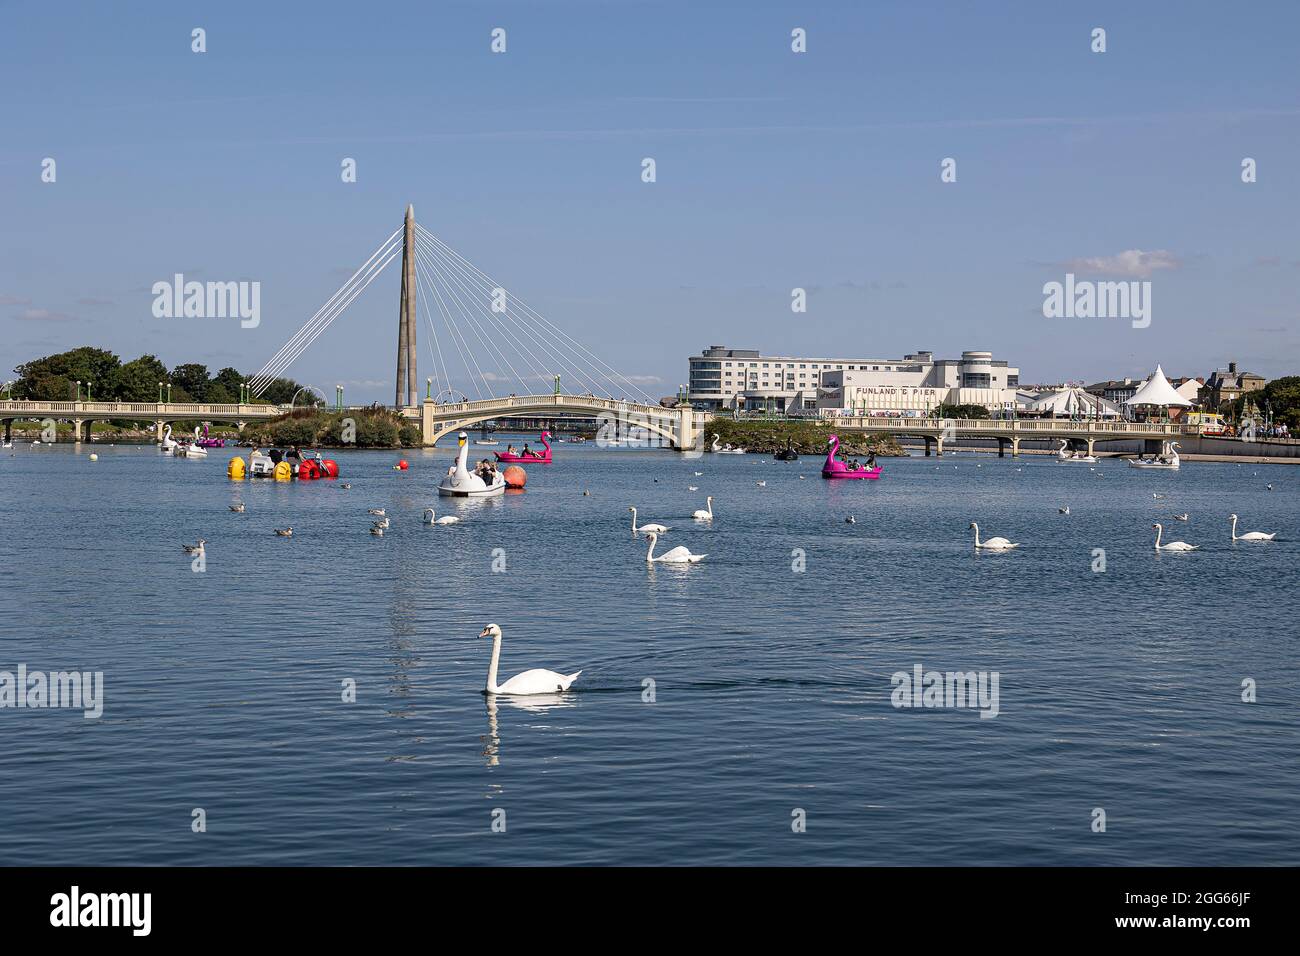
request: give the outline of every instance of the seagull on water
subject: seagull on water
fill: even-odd
[[[187,554],[195,555],[204,554],[204,549],[205,539],[200,539],[196,545],[182,545],[183,549]]]

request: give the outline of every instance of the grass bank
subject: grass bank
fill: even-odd
[[[836,433],[831,423],[818,421],[751,421],[720,418],[709,422],[706,428],[705,448],[710,448],[715,434],[719,436],[720,443],[743,447],[751,452],[771,454],[786,447],[788,441],[799,454],[824,455],[827,451],[829,435]],[[872,452],[881,457],[905,457],[908,453],[891,435],[849,432],[839,435],[842,453],[850,455],[865,455]]]
[[[302,409],[275,419],[246,426],[244,436],[261,445],[286,446],[295,445],[301,448],[392,448],[420,446],[422,437],[419,426],[402,418],[390,410],[380,408],[373,410],[349,410],[345,412],[334,412],[314,409]]]

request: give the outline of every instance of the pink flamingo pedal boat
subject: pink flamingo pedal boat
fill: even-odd
[[[832,434],[829,438],[829,451],[820,475],[825,479],[879,479],[882,471],[881,467],[868,468],[860,466],[853,468],[847,463],[836,458],[839,447],[838,437]]]
[[[199,436],[200,429],[196,427],[194,444],[202,448],[221,448],[225,446],[225,440],[222,438],[210,437],[208,430],[208,423],[204,422],[201,427],[202,437]]]
[[[548,431],[542,431],[540,439],[545,449],[544,452],[529,451],[525,453],[494,452],[497,461],[505,463],[552,463],[552,451],[548,440],[552,437]]]

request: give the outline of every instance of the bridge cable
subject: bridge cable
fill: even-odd
[[[446,280],[450,277],[465,294],[466,298],[478,308],[479,312],[487,321],[489,329],[501,328],[515,343],[519,357],[528,362],[539,376],[548,381],[545,370],[538,367],[529,354],[506,328],[500,325],[489,307],[476,301],[476,290],[470,288],[461,276],[452,270],[449,264],[428,247],[423,247],[424,252],[440,275]],[[523,389],[523,394],[530,394],[529,386],[506,356],[499,344],[493,342],[490,332],[485,343],[489,348],[494,347]],[[471,317],[476,333],[480,324],[476,317]],[[448,285],[449,292],[456,292]],[[461,296],[457,295],[458,302]]]
[[[311,327],[342,295],[371,265],[376,258],[384,254],[399,233],[395,232],[381,245],[379,250],[346,282],[327,301],[266,364],[263,368],[269,370],[283,355],[288,353],[304,335],[308,334]],[[262,377],[260,372],[249,383]]]
[[[562,352],[551,353],[546,344],[525,324],[507,310],[502,313],[494,313],[489,306],[480,305],[493,327],[502,332],[514,345],[523,361],[527,362],[542,381],[550,382],[556,372],[554,368],[547,370],[537,365],[535,353],[517,336],[509,323],[513,323],[526,335],[545,350],[541,357],[544,361],[556,363],[560,369],[586,387],[585,377],[579,371],[568,364]],[[455,277],[462,288],[469,284],[490,303],[495,289],[490,288],[475,275],[470,273],[431,244],[426,244],[423,248],[438,261]]]
[[[517,297],[515,297],[516,304],[542,325],[556,335],[571,344],[571,351],[575,348],[586,354],[595,365],[594,370],[600,372],[601,376],[612,383],[620,381],[635,393],[640,395],[647,403],[651,403],[650,396],[624,375],[611,367],[588,349],[579,343]],[[453,257],[481,276],[495,288],[502,288],[502,286],[467,260],[444,242],[417,223],[416,230]]]
[[[346,296],[347,292],[372,266],[376,259],[391,251],[391,246],[402,230],[398,229],[384,241],[376,251],[326,302],[253,377],[249,382],[255,391],[264,389],[269,382],[279,372],[267,373],[273,369],[283,370],[280,366],[281,360],[308,337],[313,341],[318,333],[313,332],[314,326],[320,325],[328,313],[333,311],[336,304]],[[382,264],[377,271],[382,271]]]
[[[469,362],[473,360],[477,369],[477,362],[464,340],[455,323],[438,287],[427,275],[427,268],[418,252],[417,246],[416,264],[418,273],[422,270],[426,270],[425,280],[432,289],[441,314],[459,354],[466,372],[466,376],[473,384],[479,399],[483,398],[481,383],[482,377],[481,368],[477,378],[469,368]]]
[[[367,277],[364,282],[351,288],[344,299],[335,306],[328,315],[323,318],[307,339],[300,341],[293,351],[278,361],[268,376],[264,375],[260,384],[254,388],[254,392],[259,395],[265,391],[275,379],[302,355],[305,351],[360,294],[400,253],[400,248],[394,248],[386,258]]]
[[[501,366],[502,361],[527,392],[527,387],[501,351],[492,341],[491,336],[484,337],[480,328],[480,323],[475,316],[471,315],[459,293],[448,281],[437,264],[430,261],[429,265],[436,275],[443,280],[443,287],[450,298],[454,299],[463,318],[467,320],[473,333],[486,350],[488,359],[498,362],[496,370],[504,378],[504,371]],[[419,251],[417,246],[417,256]]]

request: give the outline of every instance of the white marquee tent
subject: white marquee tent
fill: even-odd
[[[1073,386],[1039,396],[1027,406],[1027,410],[1059,417],[1072,418],[1118,418],[1122,416],[1122,410],[1116,405],[1077,386]]]
[[[1170,406],[1188,408],[1193,407],[1193,403],[1182,396],[1172,387],[1163,373],[1162,368],[1158,365],[1154,373],[1137,391],[1133,396],[1125,401],[1125,405],[1144,405],[1166,407]]]

